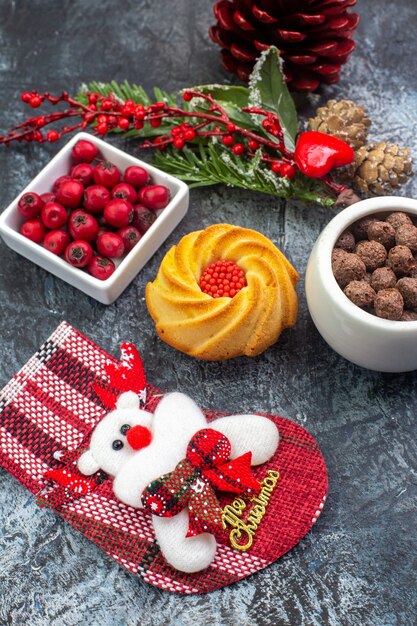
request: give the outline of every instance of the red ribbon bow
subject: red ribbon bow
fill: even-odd
[[[174,470],[151,482],[142,493],[142,503],[152,514],[163,517],[173,517],[187,506],[189,510],[189,528],[187,536],[193,536],[207,531],[219,537],[223,532],[221,508],[215,494],[215,489],[240,494],[258,492],[261,486],[252,473],[250,465],[252,453],[248,452],[233,460],[229,460],[231,449],[230,441],[221,433],[212,429],[202,429],[193,436],[188,445],[185,459],[179,462]]]

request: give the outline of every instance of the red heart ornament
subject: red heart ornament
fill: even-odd
[[[294,154],[294,159],[298,167],[302,173],[309,177],[320,178],[329,173],[333,168],[348,165],[354,160],[354,150],[345,142],[336,137],[323,133],[315,131],[307,131],[299,135]]]
[[[278,426],[280,441],[276,453],[268,463],[252,468],[255,478],[264,485],[261,491],[253,500],[230,494],[218,494],[225,527],[224,539],[219,540],[215,558],[207,569],[193,574],[181,573],[166,563],[155,540],[151,517],[147,511],[131,507],[117,500],[112,489],[112,479],[102,481],[97,475],[92,489],[72,490],[62,481],[52,484],[45,476],[51,469],[55,475],[61,464],[77,473],[76,462],[81,450],[88,446],[90,433],[107,411],[91,388],[104,382],[102,375],[108,361],[115,365],[121,364],[69,325],[64,322],[3,390],[0,402],[0,424],[5,434],[0,452],[0,464],[12,474],[34,494],[42,494],[38,501],[41,506],[54,506],[56,512],[130,572],[143,578],[146,582],[163,589],[185,594],[201,594],[229,585],[265,568],[296,545],[315,523],[323,508],[328,486],[326,466],[318,445],[304,428],[283,417],[267,416]],[[160,399],[159,390],[148,385],[147,410],[153,412]],[[208,423],[223,415],[205,411]]]

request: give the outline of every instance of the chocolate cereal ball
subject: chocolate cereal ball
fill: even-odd
[[[367,216],[359,220],[353,224],[350,228],[357,241],[367,239],[368,237],[367,231],[370,226],[373,222],[377,221],[377,217],[371,217]]]
[[[403,245],[398,245],[390,249],[388,256],[388,264],[391,268],[398,276],[402,276],[409,273],[413,269],[415,268],[417,264],[412,254],[411,250],[407,247]]]
[[[389,320],[400,320],[403,314],[404,302],[400,293],[396,288],[380,290],[376,295],[374,302],[376,316]]]
[[[367,270],[374,271],[375,269],[384,265],[387,258],[387,252],[384,246],[380,243],[376,241],[360,241],[357,245],[355,251],[357,255],[361,258],[365,265]]]
[[[404,277],[398,280],[396,287],[401,294],[403,298],[404,302],[404,307],[413,311],[417,311],[417,278]]]
[[[371,307],[374,301],[376,294],[373,288],[364,280],[360,281],[354,280],[347,285],[344,290],[345,295],[356,305],[361,308],[367,309]]]
[[[376,221],[371,223],[367,231],[368,236],[369,240],[377,241],[388,249],[394,246],[396,242],[395,235],[395,230],[392,225],[387,222],[383,221]]]
[[[337,259],[342,257],[348,253],[344,250],[340,248],[334,248],[332,251],[332,256],[331,258],[332,266]]]
[[[397,279],[396,275],[390,268],[386,267],[380,267],[375,270],[372,274],[370,280],[370,284],[373,289],[377,292],[383,289],[387,289],[396,287]]]
[[[335,244],[335,248],[344,250],[348,252],[353,252],[355,245],[355,239],[353,235],[350,231],[344,231],[339,237]]]
[[[417,253],[417,229],[414,225],[410,224],[403,224],[397,228],[395,233],[396,245],[402,245],[407,246],[413,253]]]
[[[391,214],[386,218],[386,222],[387,222],[392,225],[395,230],[400,226],[404,224],[412,224],[412,220],[411,219],[406,213],[397,211]]]
[[[354,253],[344,253],[337,257],[332,265],[334,275],[337,282],[342,289],[347,286],[347,284],[353,280],[362,280],[366,273],[366,267],[362,260]]]

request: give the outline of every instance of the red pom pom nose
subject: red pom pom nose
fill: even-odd
[[[129,444],[134,450],[138,450],[145,447],[149,445],[152,439],[152,435],[149,429],[145,427],[140,425],[136,425],[129,429],[126,434],[127,440]]]

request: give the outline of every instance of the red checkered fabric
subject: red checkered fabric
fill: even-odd
[[[269,416],[276,424],[280,433],[280,442],[277,452],[268,463],[253,469],[254,477],[261,483],[269,469],[279,472],[281,477],[271,495],[263,517],[254,535],[252,547],[244,553],[230,546],[227,535],[219,541],[216,557],[210,566],[202,572],[187,574],[179,572],[165,562],[154,536],[150,513],[123,504],[114,497],[110,478],[98,480],[94,489],[65,502],[62,486],[56,512],[132,573],[140,575],[148,583],[167,590],[186,594],[203,593],[228,585],[264,568],[296,545],[316,521],[324,505],[327,491],[327,471],[319,447],[307,431],[293,422],[281,417]],[[96,385],[106,386],[106,365],[119,362],[64,321],[37,352],[4,388],[0,395],[0,464],[13,475],[35,495],[49,489],[44,473],[63,468],[57,457],[65,458],[65,463],[75,463],[81,450],[86,447],[94,427],[107,411],[92,387]],[[147,410],[153,411],[159,400],[160,391],[148,384]],[[223,494],[219,498],[221,507],[231,503],[236,496]],[[222,414],[206,411],[208,423]]]

